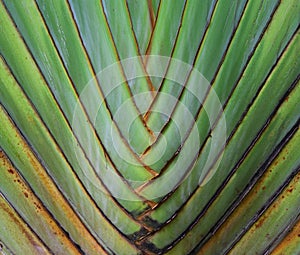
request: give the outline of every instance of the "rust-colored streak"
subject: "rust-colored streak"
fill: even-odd
[[[283,255],[287,254],[286,251],[287,247],[291,247],[292,245],[296,246],[298,242],[299,244],[300,232],[300,220],[293,228],[279,244],[274,250],[273,249],[272,255]]]
[[[153,30],[155,22],[155,17],[153,8],[152,1],[150,0],[148,0],[148,5],[150,20],[151,26]]]
[[[39,214],[40,220],[46,224],[47,224],[51,232],[52,233],[57,232],[60,240],[66,248],[76,251],[76,249],[69,240],[67,236],[63,232],[58,224],[52,220],[52,217],[42,203],[34,194],[30,187],[26,185],[26,184],[21,175],[19,174],[17,169],[13,169],[13,167],[11,163],[4,153],[1,157],[0,163],[5,166],[11,175],[11,169],[15,174],[10,176],[8,173],[4,176],[8,182],[9,182],[13,185],[15,195],[19,196],[21,194],[25,195],[24,196],[27,202],[23,201],[27,206],[29,213],[32,208],[35,211],[36,215]],[[7,211],[15,224],[21,228],[21,226],[18,222],[15,215],[13,213],[12,208],[10,211],[8,206]],[[39,246],[36,241],[32,241],[32,246]],[[11,203],[13,204],[17,201],[12,198]],[[22,207],[16,207],[19,209],[16,211],[22,210]],[[31,240],[29,234],[26,238]],[[14,178],[17,178],[17,182],[14,182]],[[26,223],[30,224],[32,222],[28,221]],[[29,159],[31,154],[28,154]],[[25,199],[20,197],[20,200]],[[24,231],[27,229],[21,231],[26,234]],[[24,224],[23,222],[20,223]]]
[[[153,146],[148,146],[145,150],[141,155],[140,158],[142,159],[148,154],[152,147]]]
[[[13,223],[18,227],[20,231],[30,243],[33,246],[39,246],[39,245],[34,239],[34,238],[30,232],[25,228],[24,224],[17,216],[8,205],[0,201],[0,205],[1,211],[5,212]]]
[[[264,217],[260,218],[256,223],[255,226],[256,228],[260,228],[263,224],[266,219],[266,217]]]
[[[31,174],[31,178],[35,178],[39,180],[46,193],[51,194],[52,197],[63,215],[64,218],[69,220],[73,227],[75,232],[80,233],[88,245],[92,249],[100,253],[97,254],[106,254],[102,248],[89,232],[86,227],[81,221],[61,194],[43,167],[31,151],[27,143],[16,133],[17,141],[16,145],[19,152],[25,157],[34,170]],[[67,249],[73,250],[77,254],[77,249],[70,240],[68,236],[66,236],[56,221],[54,221],[51,215],[43,205],[41,201],[36,197],[32,191],[21,178],[21,177],[15,169],[13,170],[16,175],[10,175],[12,178],[11,183],[16,186],[21,185],[21,189],[20,190],[24,196],[28,195],[27,201],[28,205],[33,206],[36,214],[46,222],[51,230],[51,233],[57,232],[60,236],[58,237],[65,247]],[[13,167],[10,163],[4,152],[0,150],[0,163],[4,165],[6,169],[13,169]],[[6,175],[9,179],[9,174]]]
[[[42,208],[37,202],[33,202],[33,203],[37,209],[37,211],[42,209]],[[50,220],[49,222],[51,225],[53,221]]]
[[[150,114],[150,113],[149,109],[144,115],[143,118],[145,122],[147,122]]]
[[[144,168],[154,177],[158,176],[159,174],[150,167],[146,165],[144,165]]]

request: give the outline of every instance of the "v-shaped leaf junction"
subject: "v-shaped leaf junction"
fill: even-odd
[[[246,250],[251,254],[267,254],[272,251],[276,254],[299,254],[297,231],[299,224],[299,188],[300,150],[299,131],[300,101],[299,18],[300,6],[297,0],[240,0],[128,1],[97,0],[83,1],[3,0],[0,5],[0,252],[7,254],[209,254],[242,254]]]

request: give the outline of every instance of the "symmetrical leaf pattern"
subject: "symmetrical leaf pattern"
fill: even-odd
[[[299,129],[300,103],[300,33],[300,4],[298,0],[91,0],[1,0],[0,6],[0,254],[209,254],[299,254],[300,176],[300,134]]]

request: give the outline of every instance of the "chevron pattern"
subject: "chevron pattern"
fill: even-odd
[[[299,129],[300,103],[300,48],[299,23],[300,3],[296,0],[147,0],[90,0],[86,1],[72,0],[2,0],[0,7],[0,253],[7,254],[210,254],[295,254],[299,253],[300,177],[300,134]]]

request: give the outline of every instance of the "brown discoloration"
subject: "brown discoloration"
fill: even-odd
[[[148,146],[145,150],[141,155],[140,158],[143,159],[149,152],[151,148],[151,146]]]
[[[283,255],[287,254],[286,252],[286,248],[288,247],[297,245],[299,243],[300,233],[300,220],[290,231],[284,239],[279,244],[273,251],[272,254],[277,255]]]
[[[256,229],[257,228],[260,228],[263,224],[266,218],[265,217],[261,217],[255,224]]]
[[[34,201],[33,203],[39,211],[40,210],[43,208],[39,205],[40,204]],[[52,221],[49,221],[49,223],[52,223]]]
[[[8,171],[10,174],[14,174],[14,173],[13,169],[9,168],[11,169],[8,169]]]
[[[285,102],[288,102],[289,101],[289,97],[288,95],[285,99]]]
[[[10,219],[19,229],[29,242],[34,246],[39,246],[39,244],[35,241],[33,236],[32,235],[25,227],[23,223],[12,210],[9,206],[1,201],[0,200],[0,205],[1,211],[3,211],[7,214]]]
[[[150,19],[152,29],[154,28],[155,18],[153,7],[152,2],[151,0],[148,0],[148,7]]]
[[[144,165],[144,168],[150,173],[152,173],[150,174],[154,177],[158,176],[158,173],[155,171],[150,167],[146,165]]]

